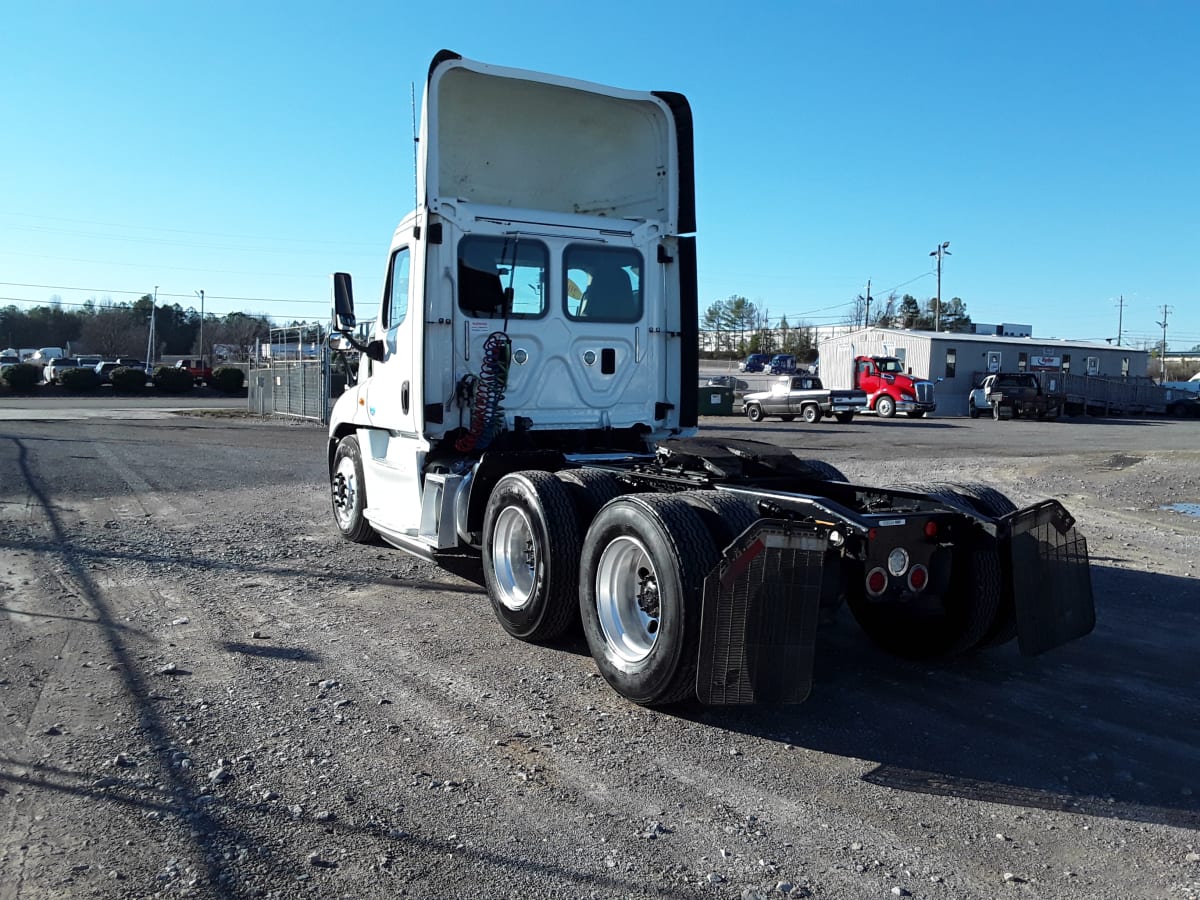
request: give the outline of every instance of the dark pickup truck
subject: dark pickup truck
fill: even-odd
[[[793,375],[780,378],[768,391],[745,394],[743,401],[743,412],[752,422],[758,422],[769,416],[777,416],[784,421],[791,421],[798,417],[809,423],[816,423],[826,416],[831,416],[841,423],[851,422],[855,415],[868,407],[867,393],[859,389],[835,390],[824,388],[819,378],[811,375]]]
[[[981,394],[994,419],[1028,418],[1047,419],[1057,418],[1063,410],[1067,398],[1059,388],[1059,379],[1057,373],[1016,372],[1012,373],[997,373],[986,377],[981,387],[972,393],[971,413],[976,416]]]

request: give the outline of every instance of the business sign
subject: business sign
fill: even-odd
[[[1056,370],[1061,368],[1061,358],[1057,356],[1031,356],[1029,364],[1031,368],[1037,370]]]

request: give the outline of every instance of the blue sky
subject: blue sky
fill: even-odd
[[[1171,349],[1200,346],[1200,8],[1196,2],[772,3],[439,3],[10,2],[0,40],[0,305],[132,299],[157,287],[160,300],[198,307],[197,289],[206,291],[206,312],[261,312],[280,320],[326,318],[330,271],[351,271],[363,314],[377,303],[389,235],[413,201],[410,83],[419,95],[430,58],[443,46],[475,59],[637,89],[677,90],[689,96],[695,119],[701,306],[737,293],[793,324],[842,322],[869,278],[877,300],[893,288],[926,299],[937,291],[931,249],[951,241],[943,267],[942,297],[961,297],[975,321],[1030,323],[1036,336],[1101,340],[1118,335],[1135,346],[1159,340],[1165,305]]]

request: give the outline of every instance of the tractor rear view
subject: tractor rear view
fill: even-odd
[[[1023,653],[1036,654],[1091,631],[1094,617],[1086,544],[1068,512],[1053,499],[1022,509],[985,485],[854,486],[829,462],[802,459],[765,443],[705,438],[697,431],[697,298],[691,116],[687,100],[677,93],[631,91],[475,62],[445,51],[434,58],[425,91],[418,159],[418,204],[394,233],[378,319],[359,337],[350,275],[334,276],[333,334],[338,345],[359,351],[357,379],[337,401],[330,420],[328,458],[334,519],[347,540],[382,542],[481,580],[502,628],[521,641],[549,641],[581,626],[597,668],[613,689],[636,703],[661,706],[694,697],[711,704],[800,702],[809,694],[820,611],[845,603],[873,641],[902,657],[943,658],[1016,638]]]

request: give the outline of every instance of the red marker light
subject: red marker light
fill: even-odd
[[[883,569],[877,567],[869,572],[866,579],[866,588],[869,594],[873,596],[879,596],[886,590],[887,584],[887,577]]]
[[[922,565],[915,565],[909,573],[908,582],[909,588],[915,592],[921,591],[928,585],[928,571],[926,567]]]
[[[937,522],[933,520],[928,520],[924,526],[924,533],[927,538],[932,539],[937,536],[938,530]]]

